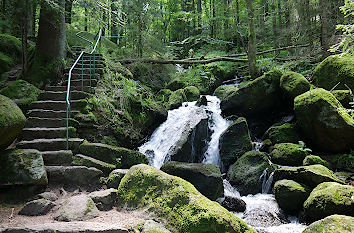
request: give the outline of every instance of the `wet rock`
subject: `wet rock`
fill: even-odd
[[[315,147],[322,151],[331,152],[344,152],[354,147],[354,120],[331,93],[323,89],[315,89],[296,97],[294,101],[294,107],[298,124],[310,143]]]
[[[154,221],[155,220],[147,220],[142,227],[141,233],[151,233],[155,232],[162,233],[171,233],[171,231],[170,231],[163,226],[163,225],[159,223]]]
[[[106,181],[106,184],[108,188],[113,188],[117,189],[121,181],[124,176],[128,171],[128,169],[114,169],[109,175],[109,176]]]
[[[238,88],[233,85],[222,85],[215,89],[214,93],[213,94],[213,95],[218,97],[221,100],[225,99],[228,95],[238,90]]]
[[[45,168],[42,156],[39,151],[35,150],[23,149],[14,149],[12,150],[8,150],[1,152],[0,157],[0,186],[19,185],[31,185],[44,186],[48,184],[47,174]]]
[[[316,86],[321,87],[325,89],[330,90],[336,85],[340,82],[336,89],[340,89],[344,90],[347,89],[344,84],[345,84],[354,91],[354,70],[353,66],[354,60],[354,56],[349,55],[345,55],[339,54],[341,55],[333,55],[328,57],[317,66],[314,71],[313,75],[313,79]]]
[[[221,205],[227,209],[227,210],[231,211],[240,212],[244,212],[246,209],[246,203],[241,199],[236,197],[226,196],[223,198],[223,202],[222,200]]]
[[[354,187],[349,185],[343,185],[333,182],[325,182],[318,185],[311,193],[308,199],[305,201],[304,206],[305,216],[310,220],[318,220],[325,217],[335,214],[341,214],[350,216],[354,216]]]
[[[26,119],[20,108],[10,99],[4,96],[0,95],[0,151],[6,149],[19,135],[25,125]]]
[[[252,143],[246,119],[241,117],[235,121],[224,131],[220,137],[219,142],[219,149],[221,161],[222,161],[225,168],[227,168],[246,152],[252,150]]]
[[[143,154],[137,151],[132,150],[121,147],[111,146],[106,144],[98,143],[89,143],[88,141],[84,141],[80,146],[79,149],[82,154],[86,155],[101,161],[115,165],[118,168],[129,168],[134,165],[143,163],[145,164],[149,163],[147,157]]]
[[[20,210],[19,214],[22,215],[31,216],[35,216],[46,215],[55,205],[55,203],[51,201],[44,199],[38,199],[29,202]]]
[[[68,222],[73,221],[82,221],[86,220],[91,219],[98,216],[99,211],[95,205],[95,204],[91,198],[86,195],[82,194],[81,195],[73,196],[66,200],[56,213],[54,218],[58,221],[64,221]]]
[[[168,228],[174,229],[178,232],[191,232],[195,233],[208,232],[212,229],[216,229],[221,232],[228,232],[232,233],[247,232],[256,232],[240,219],[223,208],[218,204],[201,195],[193,185],[186,181],[178,177],[169,175],[155,168],[145,165],[136,165],[130,169],[121,183],[118,189],[118,206],[123,207],[145,209],[152,211],[157,217],[161,218],[165,221]]]
[[[170,110],[178,108],[182,105],[183,102],[187,102],[187,98],[185,94],[184,89],[179,89],[175,91],[170,94],[168,102],[167,106],[169,107],[166,107]]]
[[[303,165],[305,166],[319,164],[324,166],[330,169],[332,168],[332,165],[328,162],[324,160],[319,156],[311,155],[308,156],[307,155],[303,161]]]
[[[199,192],[200,192],[205,196],[211,200],[215,200],[223,195],[224,190],[222,176],[220,169],[215,165],[211,164],[193,163],[186,163],[171,161],[166,163],[161,167],[161,171],[165,172],[171,175],[177,176],[189,182],[195,186]]]
[[[310,194],[311,190],[309,187],[303,184],[290,180],[279,180],[281,181],[277,181],[274,185],[273,192],[275,196],[275,198],[280,208],[286,212],[287,213],[291,214],[295,214],[302,209],[304,203]]]
[[[273,149],[270,154],[271,160],[274,163],[282,165],[290,165],[294,166],[298,165],[298,166],[303,164],[303,161],[308,154],[307,150],[302,146],[297,144],[289,143],[280,143],[282,144],[278,144],[274,145]]]
[[[116,189],[110,188],[110,189],[93,192],[88,195],[94,202],[95,203],[97,208],[102,211],[106,211],[112,209],[116,201],[117,191]]]
[[[257,208],[251,210],[244,214],[243,218],[246,223],[252,224],[253,227],[266,227],[277,226],[288,223],[288,220],[287,220],[285,215],[277,211],[273,212],[261,208]]]
[[[198,100],[196,104],[196,106],[207,106],[207,101],[208,103],[206,96],[201,96]]]
[[[232,165],[230,167],[227,173],[227,179],[231,184],[237,188],[241,195],[254,194],[262,192],[262,182],[260,178],[264,171],[266,169],[270,170],[271,166],[267,157],[266,153],[255,151],[249,151],[243,155]]]
[[[188,86],[183,89],[187,100],[188,102],[197,101],[200,95],[200,92],[198,88],[193,86]]]
[[[350,233],[354,232],[354,218],[349,216],[341,215],[332,215],[325,218],[312,223],[312,224],[307,227],[303,232],[304,233]]]
[[[274,181],[282,180],[284,179],[293,180],[307,185],[311,188],[315,187],[319,184],[325,182],[334,182],[343,183],[343,181],[339,180],[333,173],[332,171],[322,165],[309,165],[311,166],[288,167],[282,167],[276,170],[275,169],[274,177]]]
[[[282,143],[298,143],[301,139],[301,138],[298,133],[298,131],[295,125],[290,123],[281,124],[277,123],[269,128],[265,133],[263,136],[263,140],[268,139],[270,139],[271,142],[275,144]]]
[[[37,195],[36,196],[34,199],[43,199],[51,201],[55,202],[54,201],[58,200],[58,196],[53,192],[44,192],[42,193],[41,193]]]
[[[309,90],[311,85],[307,79],[302,75],[298,73],[292,72],[285,72],[280,79],[280,86],[283,91],[288,98],[292,100],[297,96],[306,92]]]

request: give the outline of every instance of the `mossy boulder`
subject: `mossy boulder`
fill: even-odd
[[[312,145],[322,151],[335,152],[341,152],[349,150],[350,148],[354,148],[354,120],[342,106],[339,102],[330,92],[323,89],[315,89],[296,97],[294,101],[294,107],[298,125],[299,125],[302,131]]]
[[[307,185],[311,188],[315,187],[321,183],[326,182],[332,182],[345,183],[337,178],[334,173],[324,166],[318,164],[316,165],[305,166],[293,167],[282,167],[275,170],[274,177],[275,181],[286,179],[293,180]]]
[[[278,110],[283,107],[281,99],[281,91],[279,85],[282,72],[278,71],[273,71],[258,78],[248,83],[243,87],[230,93],[230,94],[221,101],[221,106],[222,112],[226,115],[235,115],[249,117],[256,117],[262,114],[269,113],[276,109]]]
[[[348,108],[352,108],[353,104],[349,104],[353,102],[354,102],[354,97],[353,93],[349,90],[335,90],[331,92],[335,97],[343,106],[343,107]]]
[[[172,175],[177,176],[189,182],[195,186],[199,192],[211,200],[215,200],[223,195],[224,190],[223,183],[222,175],[219,167],[215,165],[211,164],[193,163],[187,163],[171,161],[164,164],[160,169],[168,174]]]
[[[345,84],[354,90],[354,56],[343,54],[339,55],[333,55],[328,57],[317,66],[314,71],[313,76],[314,84],[319,87],[321,87],[325,89],[330,90],[336,85],[340,82],[336,89],[346,89]]]
[[[297,96],[306,92],[310,90],[310,84],[308,80],[302,75],[298,73],[292,72],[285,72],[287,73],[283,74],[280,80],[280,86],[281,88],[289,99],[293,99]]]
[[[21,110],[12,100],[7,97],[0,95],[0,151],[7,148],[18,136],[22,130],[25,125],[26,119]]]
[[[305,201],[304,206],[305,216],[310,220],[318,220],[331,215],[336,214],[341,214],[350,216],[354,216],[354,187],[349,185],[345,185],[339,184],[335,182],[325,182],[318,185],[311,193],[307,200]]]
[[[22,49],[20,48],[22,47],[20,39],[8,34],[0,34],[0,75],[8,70],[15,65],[20,62]]]
[[[31,103],[38,100],[38,98],[41,92],[38,88],[24,80],[16,80],[15,82],[8,86],[0,90],[0,94],[5,96],[13,100],[22,110],[23,111],[27,111],[29,108]]]
[[[179,108],[182,104],[182,103],[187,101],[187,98],[184,89],[179,89],[171,93],[171,95],[169,97],[168,103],[167,105],[168,109],[174,109]]]
[[[312,155],[308,155],[308,157],[307,155],[303,161],[303,165],[305,166],[319,164],[324,166],[330,169],[332,168],[331,164],[325,160],[324,160],[319,156]]]
[[[337,169],[342,169],[347,171],[352,172],[354,173],[354,155],[352,154],[337,154],[339,155],[335,155],[333,159],[333,163]]]
[[[273,149],[270,154],[271,159],[274,163],[282,165],[288,165],[297,166],[302,165],[303,161],[308,154],[308,153],[302,146],[298,144],[288,143],[282,143],[274,145]]]
[[[217,203],[209,200],[201,194],[197,190],[192,184],[178,177],[169,175],[155,168],[145,165],[137,165],[132,167],[124,177],[121,182],[118,189],[118,195],[117,199],[119,207],[124,207],[138,209],[147,209],[152,212],[158,217],[162,218],[167,223],[168,227],[177,232],[195,233],[204,232],[227,232],[231,233],[248,232],[256,232],[235,215],[229,212]]]
[[[301,210],[303,206],[303,204],[306,200],[310,194],[311,190],[309,187],[303,184],[296,182],[292,180],[278,180],[274,185],[273,192],[276,200],[280,208],[289,214],[295,214]]]
[[[194,86],[188,86],[183,89],[187,100],[189,102],[198,100],[200,95],[200,92],[198,88]]]
[[[252,150],[252,143],[248,126],[246,119],[241,117],[236,120],[224,131],[220,137],[219,142],[219,148],[221,161],[222,161],[224,166],[227,168],[246,152]]]
[[[221,100],[225,99],[228,95],[238,90],[238,88],[233,85],[222,85],[215,89],[214,93],[213,94],[213,95],[218,97]]]
[[[270,139],[272,143],[276,144],[279,143],[298,143],[301,139],[300,134],[299,136],[298,130],[295,124],[289,123],[286,123],[282,124],[276,124],[270,127],[264,134],[263,139]]]
[[[354,218],[349,216],[341,215],[332,215],[325,218],[312,223],[302,232],[305,233],[350,233],[354,232]]]
[[[79,147],[79,151],[83,154],[91,157],[114,165],[118,168],[129,168],[134,165],[143,163],[145,164],[149,163],[147,157],[143,154],[137,151],[132,150],[121,147],[117,147],[99,143],[89,143],[88,141],[84,141]]]
[[[271,170],[271,166],[267,157],[266,153],[255,151],[249,151],[243,155],[232,165],[230,167],[227,173],[227,179],[232,185],[236,186],[237,190],[239,191],[241,195],[254,194],[258,193],[262,191],[262,186],[260,178],[265,169]]]
[[[105,181],[106,184],[108,188],[113,188],[117,189],[121,181],[124,176],[128,171],[128,169],[115,169],[110,173],[108,177]]]
[[[47,175],[42,156],[39,151],[35,150],[29,150],[13,149],[11,150],[7,150],[0,153],[0,186],[17,185],[29,185],[44,186],[48,184]]]
[[[9,70],[11,70],[9,69],[15,65],[15,64],[14,60],[12,58],[1,52],[0,53],[0,77],[1,75],[1,74]]]

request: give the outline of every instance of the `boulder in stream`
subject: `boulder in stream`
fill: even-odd
[[[161,168],[161,170],[171,175],[177,176],[188,181],[196,187],[198,191],[211,200],[215,200],[223,195],[224,188],[223,184],[222,175],[219,167],[215,165],[211,164],[197,163],[186,163],[171,161],[164,164]]]
[[[301,139],[300,134],[299,136],[298,130],[295,124],[287,123],[282,124],[276,123],[278,124],[273,125],[265,132],[263,136],[263,140],[270,139],[270,140],[273,144],[282,143],[298,143]]]
[[[308,154],[308,151],[302,145],[290,143],[282,143],[274,145],[273,149],[270,154],[271,159],[274,163],[282,165],[287,165],[298,166],[303,164],[303,161]]]
[[[292,72],[285,72],[287,73],[283,74],[280,80],[280,86],[283,91],[288,98],[292,100],[297,96],[304,93],[309,90],[311,85],[309,81],[302,75],[298,73]]]
[[[325,218],[312,223],[302,232],[304,233],[350,233],[354,232],[354,217],[342,215],[332,215]]]

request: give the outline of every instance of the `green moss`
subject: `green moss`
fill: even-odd
[[[286,123],[284,124],[278,125],[278,124],[271,126],[265,133],[263,137],[263,139],[265,139],[269,138],[273,144],[282,143],[297,143],[300,141],[300,137],[297,129],[295,125],[290,123]]]
[[[62,76],[65,63],[63,59],[51,58],[46,57],[39,55],[41,54],[36,53],[28,71],[28,76],[32,82],[36,84],[41,85],[49,83],[57,83]]]
[[[14,60],[10,57],[6,55],[1,52],[0,53],[0,75],[5,72],[9,70],[11,67],[15,65],[15,64]]]
[[[12,58],[14,62],[20,62],[21,56],[21,51],[22,53],[21,47],[22,49],[21,41],[17,38],[8,34],[0,34],[0,51],[7,56]]]
[[[353,106],[349,103],[354,102],[354,97],[353,93],[349,90],[335,90],[331,92],[335,97],[343,106],[343,107],[347,108],[351,108]]]
[[[352,233],[354,230],[354,218],[349,216],[341,215],[332,215],[320,220],[315,222],[308,226],[303,232],[304,233]]]
[[[188,102],[199,100],[198,99],[200,95],[200,92],[198,88],[193,86],[187,86],[189,87],[185,87],[184,90],[185,95]]]
[[[321,157],[313,155],[309,155],[308,157],[307,155],[303,161],[303,165],[305,166],[309,165],[320,164],[330,169],[332,168],[330,167],[332,167],[330,163],[322,159]]]
[[[27,82],[23,80],[17,80],[9,86],[6,87],[0,90],[0,94],[6,96],[11,99],[24,111],[28,110],[29,109],[32,102],[37,101],[39,96],[41,92],[38,88]]]
[[[312,220],[317,220],[328,216],[334,214],[340,214],[352,216],[354,213],[354,198],[353,200],[354,192],[354,187],[347,185],[343,185],[333,182],[324,182],[326,183],[319,184],[311,193],[309,197],[304,204],[305,215]]]
[[[218,97],[218,98],[222,100],[228,96],[230,94],[238,90],[238,88],[233,85],[223,85],[216,88],[216,89],[213,94],[213,95]]]
[[[180,107],[182,103],[187,101],[187,98],[185,94],[184,89],[179,89],[179,90],[172,92],[169,98],[168,105],[168,109],[174,109]]]
[[[78,155],[71,157],[73,158],[72,165],[83,166],[89,167],[93,167],[98,169],[102,171],[103,173],[107,175],[108,174],[117,167],[115,165],[104,162],[103,162],[99,160],[84,156]]]
[[[334,162],[337,169],[343,169],[352,172],[354,172],[354,155],[352,154],[342,154],[335,156],[335,160]]]
[[[270,155],[272,162],[283,165],[294,165],[294,166],[298,165],[302,165],[302,163],[305,158],[308,154],[308,153],[301,145],[290,143],[283,143],[279,144],[275,144],[273,149]]]
[[[354,60],[354,56],[341,54],[342,55],[333,55],[328,57],[318,65],[315,69],[313,74],[313,78],[315,85],[326,89],[331,90],[336,84],[340,83],[337,87],[337,89],[341,89],[343,90],[347,89],[344,84],[348,85],[354,91],[354,66],[353,68]]]
[[[308,80],[302,75],[294,72],[288,72],[284,74],[283,74],[280,80],[280,87],[285,91],[286,95],[292,99],[293,99],[297,96],[304,93],[309,90],[310,90],[310,84]]]
[[[177,232],[195,233],[204,232],[256,232],[235,215],[229,212],[218,204],[209,200],[200,194],[193,185],[183,179],[169,175],[157,169],[144,165],[138,165],[131,168],[127,174],[122,180],[118,189],[118,205],[122,207],[125,206],[132,208],[142,208],[147,209],[166,221],[169,227],[176,229]]]

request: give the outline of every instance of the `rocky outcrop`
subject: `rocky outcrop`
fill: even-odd
[[[354,218],[349,216],[341,215],[332,215],[325,218],[312,223],[312,224],[307,227],[303,232],[304,233],[350,233],[354,232]]]
[[[227,209],[227,210],[237,212],[244,212],[246,209],[246,205],[245,201],[244,201],[240,198],[238,198],[230,196],[224,196],[226,197],[222,198],[221,205]]]
[[[266,153],[255,151],[250,151],[241,156],[233,165],[231,165],[227,173],[227,179],[231,184],[237,188],[241,195],[254,194],[258,193],[262,191],[262,182],[260,178],[265,169],[270,170],[271,166],[267,157]]]
[[[109,189],[98,191],[93,192],[87,195],[93,200],[93,201],[96,205],[96,206],[99,210],[104,211],[111,210],[116,201],[117,191],[116,189],[111,188]]]
[[[199,89],[197,87],[193,86],[188,86],[183,89],[187,100],[188,102],[197,101],[199,99],[200,93]]]
[[[342,152],[354,147],[354,120],[331,93],[323,89],[315,89],[296,97],[294,101],[294,107],[299,126],[310,143],[321,151],[334,152]]]
[[[222,85],[215,89],[214,93],[213,94],[213,95],[218,97],[221,100],[225,99],[228,95],[237,91],[239,89],[233,85]]]
[[[311,193],[308,199],[305,201],[304,206],[305,216],[310,220],[318,220],[325,217],[335,214],[341,214],[350,216],[354,216],[354,187],[349,185],[342,185],[335,182],[325,182],[318,185]]]
[[[295,214],[302,209],[304,203],[310,194],[311,190],[309,187],[303,184],[290,180],[279,180],[281,181],[277,181],[274,185],[273,192],[275,196],[275,198],[280,208],[286,212],[287,213],[291,214]]]
[[[109,175],[105,182],[108,188],[113,188],[117,189],[121,181],[124,176],[128,171],[128,169],[114,169]]]
[[[288,98],[292,100],[297,96],[306,92],[310,90],[310,82],[302,75],[298,73],[292,72],[285,72],[287,73],[283,74],[280,80],[280,86],[283,91]]]
[[[303,165],[305,166],[319,164],[324,166],[330,169],[332,168],[331,164],[328,162],[324,160],[319,156],[311,155],[308,156],[307,155],[303,161]]]
[[[29,185],[44,186],[48,184],[47,175],[42,156],[39,151],[35,150],[28,150],[15,149],[11,150],[7,150],[0,153],[0,186],[19,185]]]
[[[270,154],[271,160],[273,162],[277,164],[283,165],[287,165],[298,166],[303,164],[303,161],[308,154],[307,150],[300,145],[291,143],[282,143],[280,144],[276,144]]]
[[[315,187],[319,184],[325,182],[334,182],[343,183],[343,181],[339,180],[333,173],[332,171],[322,165],[309,165],[311,166],[289,167],[282,167],[276,170],[275,171],[274,176],[274,180],[276,181],[285,179],[292,180],[308,185],[311,189]]]
[[[12,100],[4,96],[0,95],[0,151],[6,149],[19,135],[21,131],[25,125],[26,119],[21,110]]]
[[[241,117],[235,121],[224,131],[220,137],[219,142],[219,149],[221,161],[222,161],[225,168],[227,168],[246,152],[252,150],[252,143],[246,119]]]
[[[179,108],[182,104],[182,103],[187,101],[187,98],[185,94],[184,89],[179,89],[175,91],[170,94],[168,102],[167,107],[169,110]]]
[[[289,123],[285,123],[283,124],[276,124],[272,126],[265,132],[263,136],[263,140],[270,139],[270,140],[273,144],[284,143],[298,143],[301,139],[300,135],[299,135],[297,127],[293,124]]]
[[[55,203],[51,201],[44,199],[38,199],[29,202],[25,204],[25,206],[20,210],[19,214],[22,215],[31,216],[35,216],[46,215],[55,205]]]
[[[193,163],[185,163],[173,161],[165,163],[161,168],[161,171],[165,172],[171,175],[177,176],[189,182],[195,186],[198,191],[211,200],[215,200],[223,195],[223,191],[224,191],[222,175],[219,167],[215,165],[211,164]]]
[[[354,91],[354,69],[353,65],[354,61],[354,56],[348,55],[333,55],[328,57],[318,65],[315,69],[313,73],[313,79],[316,86],[321,87],[325,89],[330,90],[336,85],[340,83],[336,89],[340,89],[344,90],[347,89],[344,84],[348,85]]]
[[[217,232],[228,232],[233,233],[246,232],[250,233],[255,231],[235,215],[229,212],[218,204],[201,195],[193,185],[186,181],[178,177],[169,175],[157,169],[144,165],[136,165],[131,168],[126,175],[119,186],[118,191],[118,205],[122,207],[135,208],[142,208],[150,210],[159,217],[165,220],[168,226],[175,229],[176,233],[182,231],[188,233],[210,232],[211,230]]]

